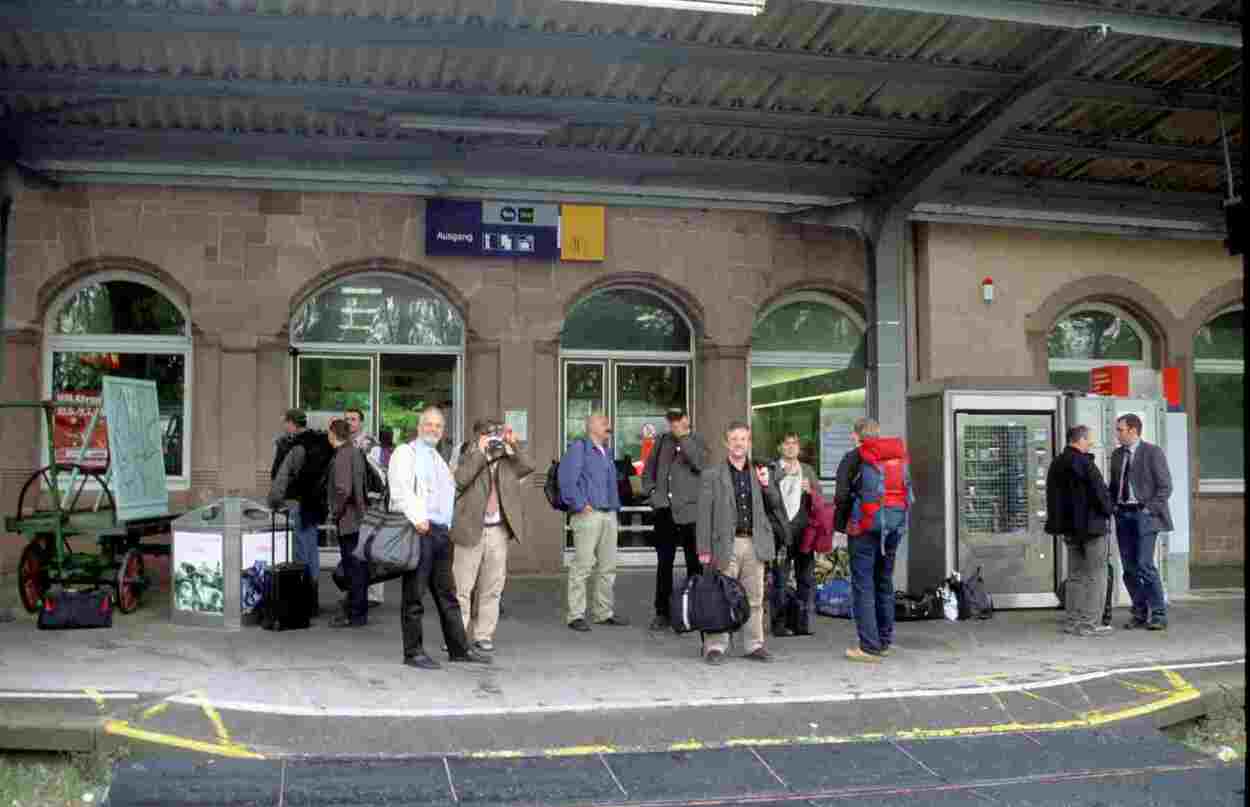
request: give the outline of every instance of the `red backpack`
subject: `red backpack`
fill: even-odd
[[[905,443],[901,438],[868,437],[864,439],[859,448],[861,462],[859,476],[859,483],[847,528],[847,535],[854,536],[881,529],[879,514],[882,508],[907,510],[914,499],[910,482],[909,458]]]

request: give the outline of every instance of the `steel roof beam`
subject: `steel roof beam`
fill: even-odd
[[[1195,19],[1191,17],[1126,11],[1086,2],[1063,2],[1056,0],[814,0],[830,5],[958,17],[1040,26],[1048,28],[1075,29],[1104,25],[1117,34],[1210,46],[1240,49],[1242,45],[1240,25],[1230,22]]]
[[[877,201],[885,209],[909,211],[915,203],[926,199],[948,182],[958,176],[966,165],[1017,127],[1033,118],[1035,114],[1050,97],[1048,84],[1055,79],[1066,75],[1094,49],[1106,41],[1106,30],[1091,29],[1067,34],[1032,65],[1027,77],[1008,93],[988,105],[959,133],[931,153]]]
[[[1009,134],[986,150],[1018,153],[1059,155],[1084,159],[1115,159],[1189,163],[1205,165],[1224,165],[1221,146],[1200,146],[1145,143],[1131,140],[1109,138],[1097,135],[1078,135],[1049,133],[1020,132]],[[1239,153],[1234,159],[1235,164],[1241,162]]]
[[[1171,111],[1214,111],[1222,107],[1229,111],[1240,110],[1242,101],[1241,96],[1198,90],[1164,87],[1154,87],[1126,82],[1071,78],[1055,81],[1052,85],[1052,95],[1068,101],[1098,103],[1120,103],[1131,106]]]
[[[926,144],[956,132],[955,125],[855,115],[830,115],[737,108],[668,105],[652,102],[559,96],[499,95],[310,81],[288,82],[244,78],[226,79],[115,71],[35,70],[0,68],[0,95],[37,97],[58,96],[92,96],[92,106],[101,105],[101,98],[113,98],[120,102],[136,98],[193,98],[290,104],[322,112],[359,115],[419,113],[491,116],[538,116],[559,118],[575,124],[606,126],[637,125],[696,125],[764,130],[804,137],[857,137]]]
[[[170,160],[205,161],[254,161],[275,165],[317,167],[330,170],[361,166],[400,171],[462,171],[469,167],[480,173],[511,175],[539,174],[585,179],[603,179],[633,184],[680,183],[691,179],[717,187],[736,187],[796,192],[828,196],[831,188],[839,196],[864,192],[872,179],[858,166],[775,161],[714,158],[492,144],[456,144],[432,134],[407,139],[327,136],[281,133],[238,133],[198,130],[97,129],[89,127],[41,126],[25,129],[19,142],[23,161],[67,159],[121,160],[142,156]]]

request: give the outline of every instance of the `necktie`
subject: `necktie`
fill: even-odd
[[[495,473],[495,468],[488,469],[489,485],[489,492],[485,510],[485,518],[489,521],[497,521],[499,517],[499,502],[497,485]]]
[[[1131,467],[1132,451],[1128,450],[1126,452],[1121,481],[1120,500],[1123,503],[1127,503],[1129,496],[1129,476]]]

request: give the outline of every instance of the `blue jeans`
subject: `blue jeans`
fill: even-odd
[[[307,568],[310,582],[315,586],[319,579],[320,569],[320,560],[318,544],[318,538],[319,532],[317,523],[305,524],[301,519],[300,506],[296,504],[289,509],[291,527],[294,533],[294,550],[295,562],[304,564]]]
[[[1154,559],[1157,534],[1151,514],[1144,509],[1135,511],[1119,511],[1115,516],[1117,539],[1122,563],[1124,583],[1132,601],[1132,617],[1138,621],[1152,620],[1167,622],[1167,608],[1160,575]]]
[[[893,582],[893,570],[898,547],[907,535],[907,511],[882,508],[881,515],[882,529],[849,538],[853,616],[855,620],[861,651],[878,654],[893,644],[895,616],[895,594]]]

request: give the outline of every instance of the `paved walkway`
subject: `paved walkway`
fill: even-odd
[[[1244,677],[1244,597],[1195,598],[1174,602],[1167,633],[1118,630],[1106,638],[1080,639],[1060,634],[1058,610],[1001,612],[992,621],[952,623],[941,621],[899,624],[896,655],[879,666],[856,665],[841,656],[855,635],[850,621],[820,618],[813,637],[770,640],[779,661],[766,666],[741,659],[714,669],[698,659],[698,637],[648,633],[650,576],[626,572],[618,579],[618,609],[636,624],[578,635],[562,625],[562,581],[543,577],[510,582],[494,666],[450,665],[432,673],[402,667],[396,591],[363,630],[330,630],[321,623],[306,631],[275,634],[253,628],[234,633],[172,626],[166,609],[151,602],[134,615],[118,616],[111,631],[39,633],[28,616],[0,626],[0,662],[9,715],[22,704],[33,723],[56,701],[72,720],[104,716],[116,730],[142,740],[141,732],[205,743],[229,742],[264,753],[498,753],[590,747],[633,749],[666,747],[689,740],[703,747],[730,739],[832,738],[886,731],[1086,721],[1092,709],[1126,710],[1187,691],[1166,676],[1165,667],[1187,675]],[[427,614],[428,649],[439,657],[436,621]],[[1042,709],[1045,698],[1059,705]]]

